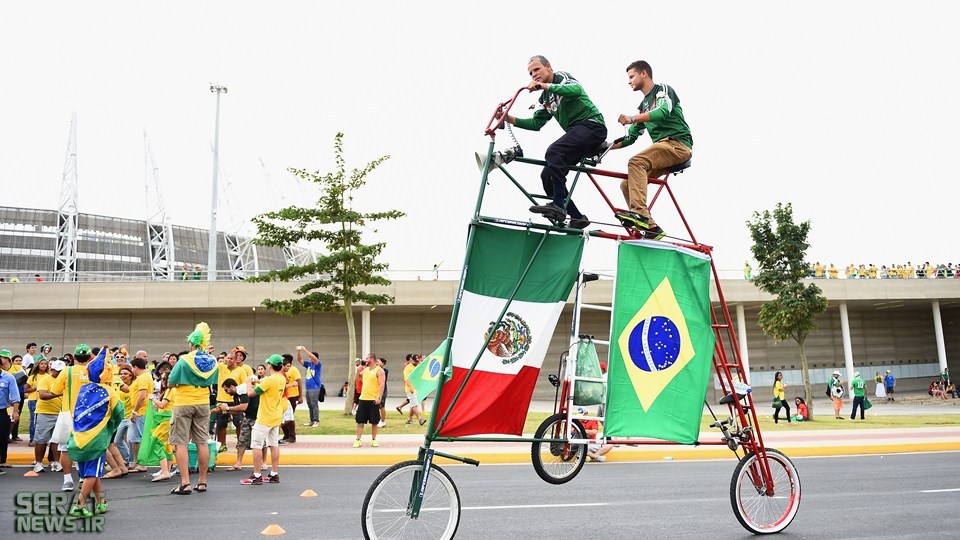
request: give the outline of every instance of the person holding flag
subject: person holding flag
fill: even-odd
[[[206,476],[209,463],[208,428],[210,413],[210,387],[217,385],[219,372],[216,359],[207,352],[211,334],[209,326],[204,322],[200,322],[188,337],[191,351],[179,359],[168,377],[170,387],[174,389],[172,417],[171,421],[169,443],[175,446],[176,459],[181,477],[180,485],[171,491],[171,494],[188,495],[194,490],[201,492],[207,491]],[[192,441],[197,448],[199,479],[197,484],[191,488],[189,467],[183,466],[189,462],[188,450],[187,446]]]
[[[91,348],[85,344],[78,344],[74,352],[74,365],[68,367],[59,373],[52,386],[51,393],[53,397],[62,397],[62,408],[55,427],[53,437],[58,444],[58,448],[64,479],[62,487],[62,491],[68,492],[73,490],[75,486],[72,476],[72,462],[67,446],[72,425],[73,412],[81,387],[89,382],[87,364],[91,357]]]
[[[427,421],[421,417],[420,406],[420,401],[416,394],[411,378],[412,374],[420,364],[418,355],[408,355],[407,363],[403,371],[403,376],[404,388],[406,396],[406,402],[410,404],[410,409],[408,412],[408,417],[406,424],[413,424],[413,416],[417,417],[419,425],[422,425]],[[396,408],[402,415],[402,405]]]
[[[87,367],[88,382],[79,389],[73,411],[73,431],[66,446],[70,457],[77,464],[78,476],[83,480],[79,497],[70,510],[69,515],[77,517],[89,517],[93,515],[86,507],[86,499],[92,490],[96,498],[95,513],[101,514],[107,511],[108,505],[103,495],[100,480],[104,475],[106,452],[117,429],[124,416],[124,408],[112,383],[112,364],[106,361],[107,348],[103,347],[97,356]]]

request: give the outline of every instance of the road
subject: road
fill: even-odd
[[[451,466],[447,468],[459,488],[464,508],[457,539],[542,538],[754,538],[738,524],[730,508],[729,487],[735,463],[731,461],[587,464],[577,478],[563,486],[550,486],[538,478],[530,465]],[[378,467],[284,467],[280,485],[240,486],[237,472],[217,472],[210,475],[210,492],[183,497],[168,495],[173,483],[150,484],[145,476],[105,481],[111,506],[104,525],[109,538],[142,536],[174,538],[216,536],[254,539],[269,524],[278,524],[288,532],[283,538],[344,539],[361,538],[359,511],[368,486],[384,468]],[[794,459],[802,481],[802,501],[797,518],[779,538],[922,538],[960,536],[960,452],[812,458]],[[38,478],[24,478],[22,468],[10,469],[0,480],[0,537],[13,529],[14,492],[58,490],[63,476],[46,472]],[[319,496],[305,499],[298,495],[309,488]]]

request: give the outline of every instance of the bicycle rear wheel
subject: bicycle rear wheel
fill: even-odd
[[[362,509],[362,527],[365,539],[372,540],[398,538],[435,539],[444,540],[453,538],[458,527],[461,511],[459,494],[453,481],[447,473],[436,465],[431,465],[430,475],[418,517],[414,520],[410,515],[411,492],[420,481],[424,462],[417,460],[411,460],[396,464],[386,470],[376,479],[367,492]]]
[[[762,473],[759,461],[755,452],[751,452],[741,459],[733,474],[730,490],[731,503],[736,517],[743,527],[755,534],[766,534],[777,533],[785,529],[793,520],[798,510],[801,496],[801,485],[799,475],[791,460],[778,450],[767,448],[766,453],[773,483],[773,495],[768,495],[766,479]]]
[[[531,452],[534,469],[541,478],[550,484],[563,484],[573,479],[581,470],[586,459],[587,451],[587,444],[573,444],[565,442],[534,442]],[[535,438],[564,439],[566,417],[565,413],[557,413],[547,418],[536,431]],[[580,439],[586,439],[585,431],[578,419],[571,423],[571,438]]]

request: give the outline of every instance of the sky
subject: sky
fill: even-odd
[[[960,262],[955,209],[959,193],[954,128],[960,124],[960,41],[956,32],[960,9],[956,2],[827,1],[797,2],[672,2],[662,5],[610,1],[598,9],[582,2],[249,2],[24,2],[7,5],[0,22],[4,75],[0,91],[0,205],[57,209],[72,113],[77,115],[79,202],[80,212],[146,219],[144,138],[147,134],[169,219],[179,225],[209,228],[215,105],[210,83],[229,87],[220,104],[220,230],[251,234],[250,217],[291,204],[310,205],[318,196],[314,186],[296,181],[287,167],[332,171],[334,134],[344,132],[347,167],[359,167],[384,154],[392,157],[371,174],[355,205],[360,210],[400,209],[408,217],[379,225],[367,237],[388,243],[383,255],[394,271],[426,270],[438,263],[451,274],[459,268],[481,178],[472,155],[488,146],[483,130],[495,106],[528,82],[527,58],[538,53],[579,79],[606,119],[610,141],[623,133],[616,116],[635,111],[642,97],[627,86],[626,65],[641,58],[653,65],[654,80],[674,86],[694,138],[693,166],[670,183],[698,240],[713,247],[718,269],[739,274],[752,245],[745,221],[780,202],[792,202],[796,218],[812,222],[808,260],[845,266],[850,263]],[[483,214],[528,220],[527,203],[500,173],[492,175]],[[527,157],[538,157],[563,132],[553,121],[540,132],[515,131]],[[584,267],[607,270],[615,266],[614,242],[593,239],[587,247]],[[574,197],[581,209],[595,221],[614,221],[594,188],[583,184]],[[686,237],[676,213],[661,199],[653,215],[671,235]],[[632,147],[609,154],[602,168],[624,171],[630,155],[650,143],[646,136]],[[529,189],[539,189],[539,169],[514,163],[509,170]],[[525,116],[538,94],[522,93],[515,112]],[[607,195],[622,203],[617,182],[608,180]],[[512,145],[505,133],[496,137],[498,150]]]

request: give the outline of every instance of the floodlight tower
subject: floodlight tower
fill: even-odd
[[[57,221],[57,238],[54,274],[54,279],[58,281],[75,281],[77,268],[77,236],[79,227],[78,218],[78,190],[77,167],[76,115],[74,111],[71,120],[66,159],[62,178],[60,200]]]
[[[216,94],[216,114],[213,165],[212,194],[211,207],[211,224],[209,234],[208,261],[207,278],[210,282],[216,280],[217,260],[217,197],[219,162],[219,134],[220,112],[220,100],[221,94],[226,94],[228,90],[226,86],[210,84],[210,91]]]

